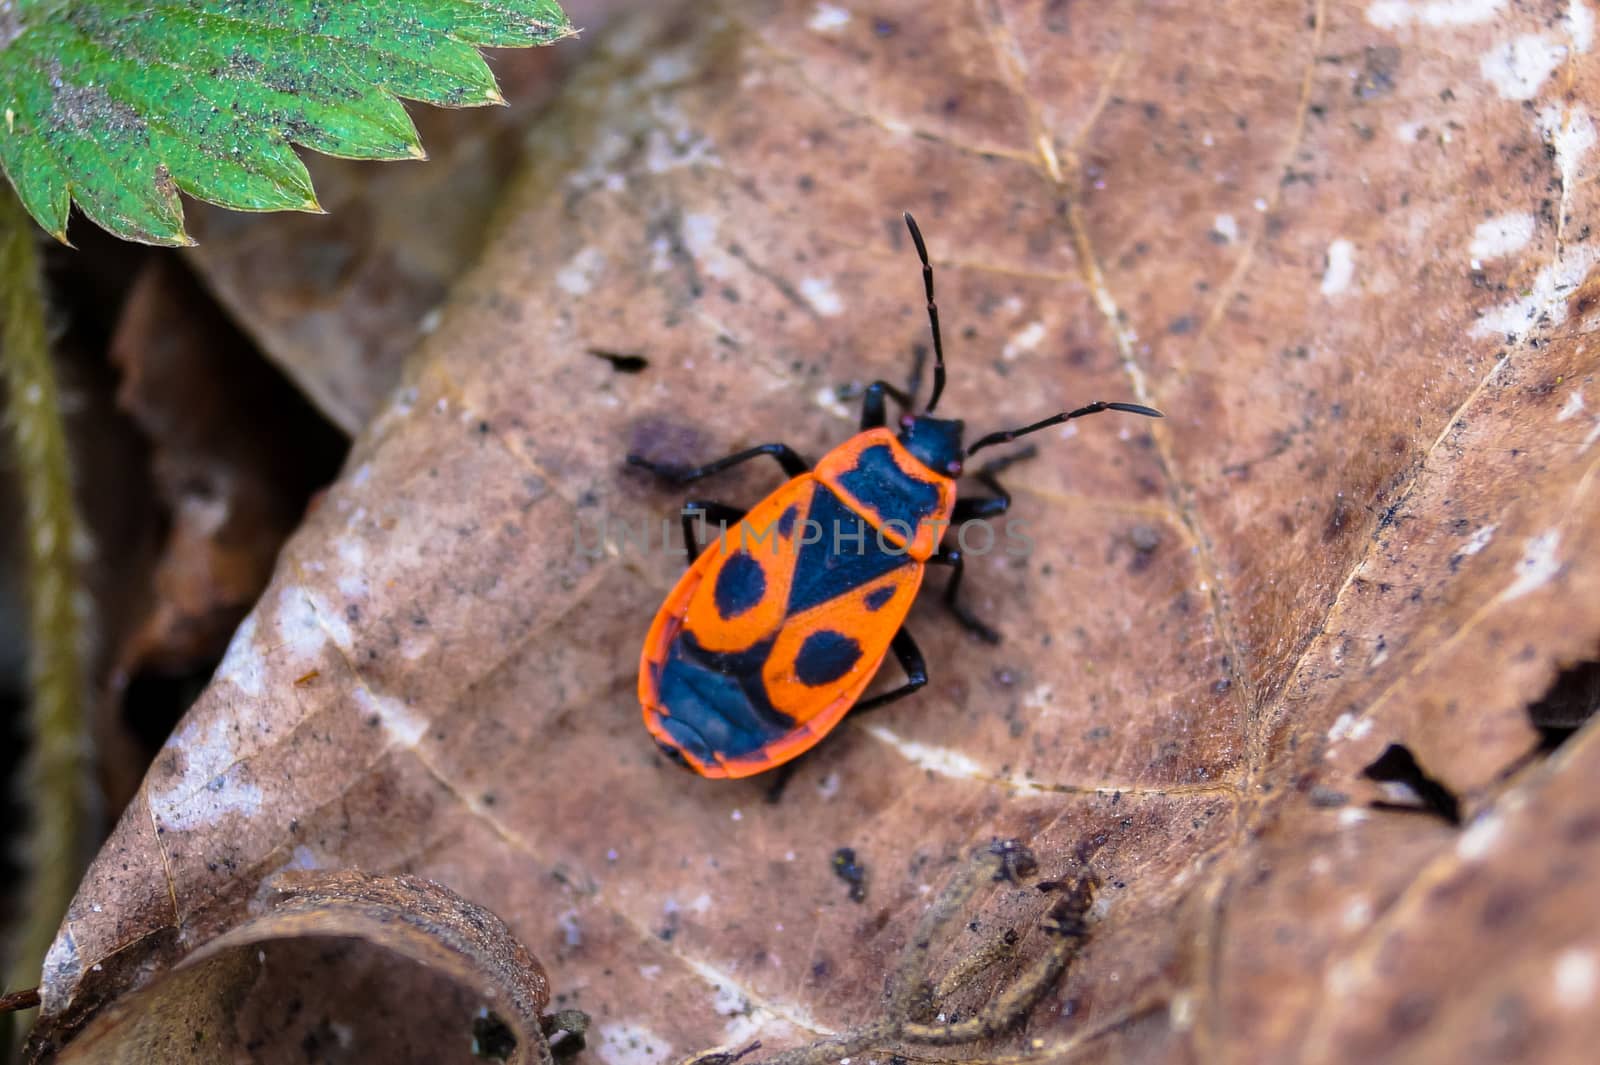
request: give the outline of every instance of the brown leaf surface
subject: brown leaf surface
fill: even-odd
[[[592,1053],[606,1065],[646,1065],[759,1036],[768,1050],[877,1020],[888,966],[938,887],[976,844],[1018,836],[1056,878],[1089,861],[1103,880],[1091,936],[1072,972],[1001,1051],[1028,1060],[1580,1060],[1599,1033],[1600,935],[1583,891],[1600,862],[1594,726],[1546,758],[1525,710],[1570,666],[1600,651],[1596,420],[1597,160],[1592,6],[1400,3],[1172,7],[948,2],[858,9],[843,0],[642,17],[618,29],[531,142],[532,159],[480,264],[460,285],[400,391],[360,437],[344,478],[290,546],[268,591],[83,886],[45,973],[47,1023],[62,1026],[239,922],[260,881],[288,865],[408,870],[440,881],[500,914],[549,966],[558,998],[596,1016]],[[972,604],[1006,633],[996,651],[972,642],[934,608],[911,616],[935,674],[920,696],[843,726],[770,805],[762,782],[706,783],[663,763],[645,739],[633,694],[639,641],[681,558],[618,537],[673,515],[678,498],[622,470],[629,449],[682,462],[782,437],[813,457],[852,431],[836,387],[902,374],[926,329],[900,207],[916,211],[931,241],[952,355],[947,408],[987,431],[1093,398],[1135,398],[1167,410],[1162,424],[1096,419],[1051,439],[1011,479],[1033,554],[988,554],[969,567]],[[945,958],[1020,930],[1019,966],[1043,949],[1036,893],[996,882]],[[1417,791],[1362,775],[1394,743],[1455,798],[1464,823],[1390,808]],[[829,860],[844,845],[868,868],[865,903],[853,903]],[[750,502],[775,482],[754,470],[705,493]],[[587,348],[645,353],[647,371],[620,375]],[[605,551],[583,553],[603,515],[611,524]]]

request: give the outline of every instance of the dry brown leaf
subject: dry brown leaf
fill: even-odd
[[[109,346],[108,357],[119,373],[118,408],[135,422],[148,448],[151,485],[140,486],[159,502],[164,528],[157,558],[125,617],[104,617],[107,664],[101,695],[103,733],[130,726],[141,735],[156,734],[149,748],[123,764],[101,754],[103,787],[109,809],[119,811],[136,788],[153,751],[173,722],[142,720],[138,697],[128,699],[130,685],[153,676],[172,678],[210,669],[271,576],[278,551],[300,520],[307,496],[334,476],[343,440],[319,420],[288,383],[272,371],[173,259],[158,256],[140,270]],[[126,541],[107,545],[106,565],[141,571]]]
[[[549,1060],[539,1020],[550,996],[545,973],[499,919],[437,884],[415,877],[296,871],[282,874],[262,886],[257,913],[187,956],[180,965],[96,1015],[57,1061],[136,1064],[214,1061],[403,1060],[413,1044],[434,1041],[454,1060],[470,1059],[475,1013],[485,1009],[518,1037],[508,1062],[519,1065]]]
[[[1007,1060],[1577,1060],[1599,1034],[1600,938],[1582,889],[1600,858],[1593,725],[1547,759],[1525,708],[1600,646],[1595,319],[1597,159],[1592,5],[1407,4],[1168,7],[943,2],[855,8],[843,0],[647,16],[619,28],[533,140],[534,167],[501,210],[502,228],[413,362],[406,385],[360,438],[342,481],[289,547],[272,585],[82,888],[45,973],[47,1026],[64,1025],[239,922],[260,881],[288,865],[404,869],[436,879],[497,912],[549,965],[558,998],[594,1013],[604,1065],[651,1065],[717,1044],[789,1045],[879,1019],[886,970],[937,887],[977,844],[1017,836],[1054,878],[1090,862],[1104,882],[1083,956],[1022,1032],[985,1054]],[[770,805],[762,782],[706,783],[665,764],[645,740],[633,694],[639,641],[681,562],[676,550],[618,543],[617,529],[672,519],[679,497],[623,470],[628,450],[683,462],[782,437],[813,457],[853,431],[836,386],[901,375],[926,329],[900,208],[917,211],[936,260],[953,376],[945,407],[986,431],[1095,398],[1149,401],[1169,413],[1159,425],[1100,418],[1048,439],[1011,480],[1034,552],[974,561],[971,604],[1006,633],[997,651],[972,642],[934,608],[911,617],[935,674],[919,697],[847,722]],[[1018,929],[1020,966],[1043,949],[1036,893],[1002,882],[981,895],[946,961]],[[1362,775],[1394,743],[1455,798],[1463,822],[1384,807],[1417,791]],[[830,859],[847,845],[866,869],[866,901],[852,902]],[[703,493],[749,503],[775,481],[754,470]],[[644,353],[646,372],[620,375],[588,348]],[[602,515],[613,524],[606,551],[581,552]]]
[[[314,470],[333,448],[332,432],[318,437],[293,403],[293,393],[265,366],[252,361],[245,340],[208,304],[191,279],[172,261],[161,257],[148,263],[137,280],[107,354],[120,373],[119,406],[134,419],[156,453],[152,461],[157,493],[171,513],[171,528],[155,580],[155,602],[119,655],[115,670],[124,673],[146,664],[178,670],[221,654],[229,635],[264,588],[278,549],[300,518],[298,501],[316,487]]]

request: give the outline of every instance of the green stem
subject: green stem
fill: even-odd
[[[20,927],[10,942],[11,956],[4,975],[9,989],[39,985],[44,957],[77,885],[91,820],[86,733],[85,631],[75,547],[80,541],[66,433],[46,334],[43,283],[35,244],[39,233],[9,189],[0,186],[0,375],[4,378],[9,427],[22,502],[29,597],[29,640],[31,683],[30,741],[21,779],[30,825],[25,845]]]

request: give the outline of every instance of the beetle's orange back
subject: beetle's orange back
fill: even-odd
[[[864,431],[825,455],[813,473],[851,508],[884,534],[885,539],[908,548],[910,556],[920,562],[932,555],[949,523],[956,499],[955,481],[933,472],[915,459],[887,428]]]
[[[793,758],[820,740],[860,697],[878,669],[919,588],[924,566],[890,538],[880,543],[877,530],[818,479],[806,474],[787,483],[704,550],[670,595],[649,634],[642,657],[639,693],[647,726],[662,745],[707,777],[747,776]]]

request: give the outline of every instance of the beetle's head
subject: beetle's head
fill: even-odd
[[[926,414],[918,415],[906,414],[901,417],[898,438],[910,453],[933,472],[946,477],[956,477],[962,472],[964,422],[957,419],[941,419]]]

